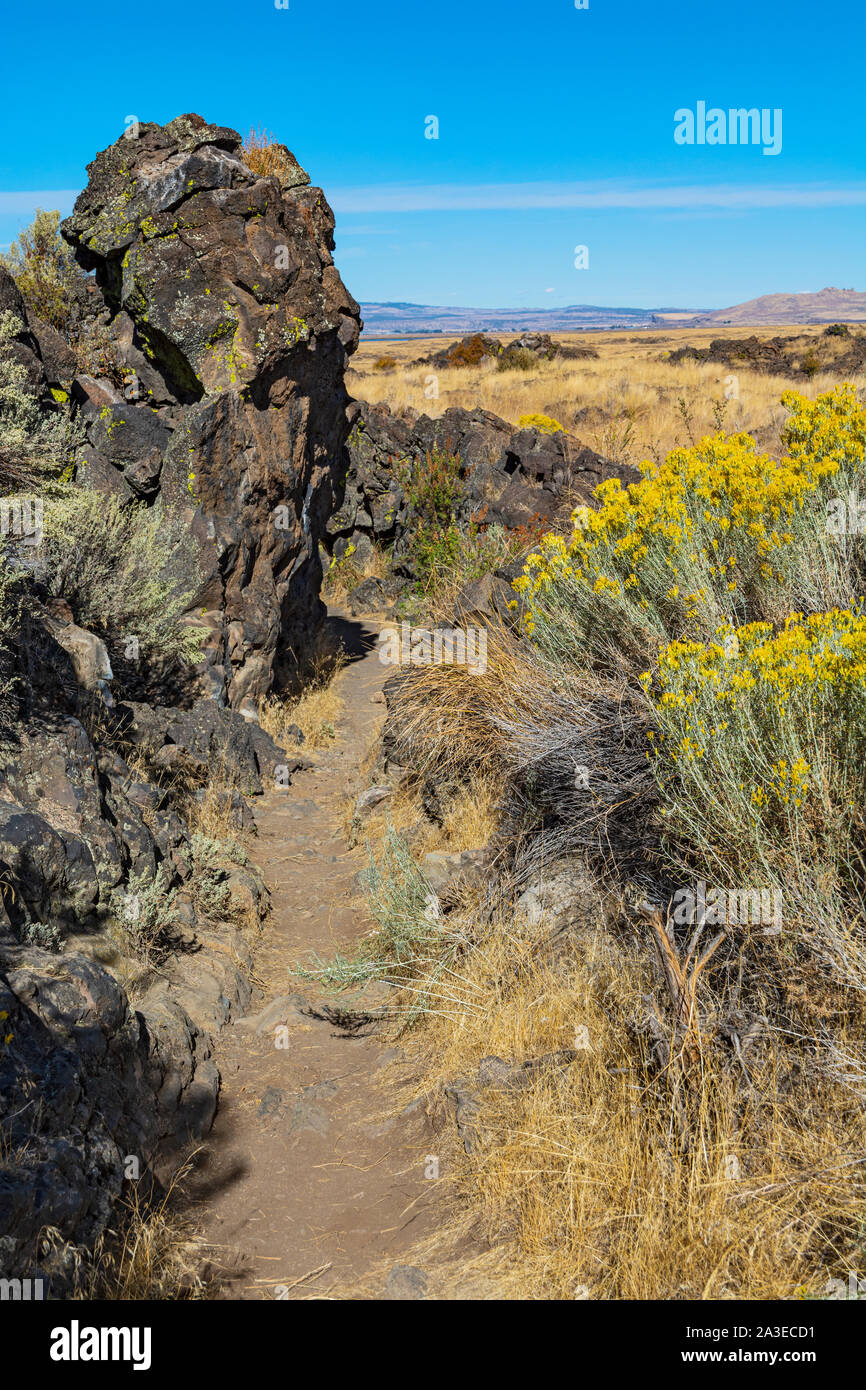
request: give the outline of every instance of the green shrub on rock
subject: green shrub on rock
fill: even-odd
[[[2,260],[15,279],[29,309],[61,332],[68,330],[74,317],[77,286],[87,278],[76,263],[69,247],[64,243],[59,234],[59,211],[45,211],[39,208],[31,225],[23,231]]]
[[[150,659],[200,663],[203,631],[190,626],[183,619],[194,597],[197,577],[179,549],[185,538],[184,525],[156,508],[125,507],[115,498],[87,488],[68,484],[61,486],[45,508],[44,535],[39,551],[49,592],[68,601],[79,624],[116,639],[134,634],[144,655]],[[170,576],[170,566],[179,553],[186,571],[179,580]]]

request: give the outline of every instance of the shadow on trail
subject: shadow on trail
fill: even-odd
[[[327,627],[340,642],[349,663],[359,661],[376,649],[378,636],[377,632],[359,621],[338,612],[333,612],[328,615],[326,622]]]

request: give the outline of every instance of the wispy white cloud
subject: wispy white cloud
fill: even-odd
[[[760,185],[734,184],[700,185],[640,185],[611,180],[592,182],[527,182],[492,184],[452,184],[430,185],[391,184],[328,188],[328,199],[337,214],[398,213],[421,211],[466,211],[539,209],[615,209],[696,211],[718,209],[745,211],[772,208],[816,208],[866,205],[866,183],[832,185],[815,183]],[[80,190],[0,191],[0,216],[32,215],[36,207],[57,208],[63,213],[70,212]],[[391,229],[363,226],[344,230],[344,234],[387,235]]]
[[[18,191],[12,192],[0,191],[0,215],[31,215],[38,206],[48,210],[57,209],[64,213],[71,210],[80,190],[39,190],[37,191]]]
[[[396,233],[394,228],[385,228],[359,224],[343,230],[343,235],[361,236],[368,235],[373,236],[388,235],[392,236]]]
[[[770,208],[815,208],[866,205],[866,183],[838,185],[810,183],[779,185],[637,185],[614,181],[572,183],[552,182],[462,185],[377,185],[328,189],[328,199],[337,214],[539,209],[735,209],[743,211]]]

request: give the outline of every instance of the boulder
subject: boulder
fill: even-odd
[[[389,601],[381,580],[372,577],[364,580],[349,592],[346,602],[350,612],[355,617],[383,611],[388,607]]]
[[[393,788],[386,786],[373,786],[362,792],[356,799],[353,812],[353,819],[360,819],[366,816],[384,801],[393,797]]]
[[[70,657],[79,685],[85,690],[91,692],[98,691],[109,697],[108,688],[113,676],[110,660],[104,643],[96,635],[72,622],[62,622],[48,618],[46,625],[58,644]]]
[[[149,408],[125,402],[121,400],[107,400],[98,406],[89,397],[81,412],[87,439],[81,451],[82,466],[93,468],[97,466],[93,459],[95,455],[123,475],[123,480],[134,498],[150,501],[158,494],[164,453],[171,435],[171,426]],[[107,397],[107,387],[97,387],[101,396]]]
[[[503,351],[503,359],[506,363],[513,359],[516,354],[531,354],[538,363],[556,358],[579,359],[598,359],[598,352],[591,347],[578,344],[563,344],[555,340],[548,333],[527,331],[508,344]]]
[[[96,871],[90,849],[80,837],[72,832],[55,829],[45,818],[13,802],[0,802],[0,875],[6,887],[5,906],[9,920],[19,925],[26,938],[32,929],[53,924],[70,924],[91,919],[99,895]]]
[[[131,1156],[144,1176],[161,1134],[159,1100],[150,1075],[146,1029],[142,1019],[131,1009],[122,988],[107,970],[82,956],[31,951],[27,959],[0,972],[0,1004],[13,1044],[0,1049],[0,1107],[9,1157],[0,1174],[0,1213],[4,1275],[22,1277],[39,1272],[39,1243],[47,1226],[55,1229],[62,1242],[91,1244],[109,1222]],[[75,1267],[71,1262],[50,1286],[52,1296],[62,1296]]]
[[[457,885],[479,884],[483,881],[490,857],[483,851],[472,851],[466,850],[457,852],[433,851],[426,854],[421,865],[423,876],[432,890],[437,893]]]
[[[51,325],[32,314],[29,317],[30,328],[36,341],[46,380],[56,400],[63,401],[67,395],[77,367],[75,354],[61,333]]]
[[[478,578],[467,581],[461,588],[455,601],[455,616],[458,621],[465,623],[478,622],[487,624],[499,619],[510,622],[513,614],[508,605],[515,599],[514,591],[506,580],[493,573],[488,572]]]
[[[192,784],[204,784],[211,776],[247,795],[261,794],[264,783],[273,785],[278,769],[282,778],[306,765],[305,760],[288,755],[256,722],[247,719],[238,711],[220,706],[213,700],[201,699],[190,709],[130,702],[118,706],[119,730],[130,743],[142,749],[157,768],[173,771]]]
[[[467,334],[456,343],[437,351],[425,358],[418,359],[418,365],[422,364],[442,368],[455,368],[477,366],[487,359],[495,359],[502,351],[501,341],[481,333]]]

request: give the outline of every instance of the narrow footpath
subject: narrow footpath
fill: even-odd
[[[377,697],[390,671],[379,659],[375,628],[346,618],[330,617],[350,657],[335,686],[344,704],[332,745],[311,755],[316,765],[294,776],[291,788],[269,791],[254,807],[258,831],[248,848],[271,891],[271,912],[255,954],[256,981],[265,996],[258,1015],[227,1027],[217,1041],[216,1059],[223,1079],[216,1124],[195,1161],[191,1192],[198,1220],[228,1298],[340,1298],[341,1290],[374,1271],[372,1296],[416,1297],[417,1271],[402,1268],[401,1258],[411,1245],[436,1229],[439,1184],[428,1176],[427,1156],[436,1153],[436,1139],[422,1099],[412,1103],[412,1073],[398,1048],[374,1031],[354,1036],[304,1011],[304,1000],[322,998],[320,986],[291,972],[314,952],[327,960],[370,929],[355,877],[367,861],[363,845],[350,850],[341,827],[347,801],[366,785],[361,765],[378,739],[385,706]]]

